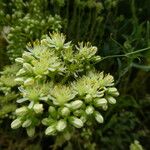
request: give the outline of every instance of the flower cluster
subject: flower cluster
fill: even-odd
[[[15,64],[14,65],[8,66],[7,66],[3,69],[5,70],[0,73],[1,74],[0,79],[0,91],[2,91],[6,96],[10,91],[11,93],[12,88],[17,85],[17,82],[15,80],[16,76],[16,72],[18,72],[19,68],[20,70],[19,65]]]
[[[11,118],[13,117],[13,113],[15,110],[17,106],[15,102],[15,100],[18,96],[18,94],[17,94],[15,89],[17,89],[14,87],[17,87],[17,82],[14,81],[16,76],[16,72],[21,68],[18,65],[14,64],[13,65],[5,67],[3,71],[1,72],[0,81],[0,94],[1,92],[0,99],[0,118],[8,117]],[[2,120],[0,119],[0,121],[4,121]]]
[[[9,43],[8,49],[8,53],[11,59],[12,60],[17,57],[20,56],[23,51],[25,47],[27,42],[28,42],[32,39],[35,39],[40,37],[40,35],[45,33],[49,30],[56,31],[60,29],[61,28],[60,21],[60,17],[56,15],[53,18],[51,15],[44,18],[46,19],[40,19],[42,18],[36,19],[32,18],[28,13],[27,15],[18,21],[17,25],[14,26],[10,28],[10,31],[8,35],[7,34],[7,39]],[[16,44],[17,42],[17,46]],[[43,30],[44,29],[46,30]]]
[[[41,123],[45,126],[47,126],[45,133],[47,135],[51,135],[62,134],[66,138],[70,137],[70,131],[73,131],[77,128],[81,128],[85,126],[90,126],[94,124],[94,122],[103,123],[104,119],[100,111],[107,110],[109,104],[116,104],[115,96],[116,98],[119,94],[117,90],[114,86],[114,81],[112,76],[108,74],[106,75],[102,72],[98,72],[94,70],[93,64],[101,60],[100,56],[96,56],[97,48],[89,43],[85,44],[81,43],[75,46],[70,42],[65,43],[65,35],[58,33],[54,33],[44,37],[41,41],[36,41],[32,44],[28,44],[28,50],[23,53],[22,57],[16,58],[16,62],[20,64],[21,68],[17,73],[15,81],[20,85],[19,89],[23,98],[17,100],[18,103],[21,103],[22,107],[16,109],[16,114],[17,118],[12,122],[11,127],[15,129],[22,126],[27,129],[28,136],[33,136],[35,131],[35,127],[40,125]]]
[[[14,59],[20,56],[25,48],[27,42],[32,41],[40,37],[48,32],[55,31],[59,31],[61,28],[61,19],[57,14],[53,16],[51,14],[48,7],[48,1],[43,3],[43,1],[39,0],[41,1],[33,0],[24,2],[23,0],[10,0],[7,5],[3,5],[0,15],[6,21],[1,23],[3,24],[4,24],[3,31],[7,26],[7,33],[5,30],[4,36],[6,39],[8,43],[7,50],[8,55],[11,61],[14,61]],[[1,22],[1,18],[0,21]]]

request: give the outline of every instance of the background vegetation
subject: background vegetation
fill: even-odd
[[[0,69],[2,72],[0,80],[0,149],[17,150],[23,149],[27,150],[34,149],[54,149],[60,147],[60,149],[83,149],[83,144],[91,150],[93,149],[110,150],[116,150],[135,149],[129,145],[138,139],[145,150],[149,150],[150,134],[150,94],[149,90],[150,82],[150,21],[150,1],[148,0],[140,1],[142,0],[49,0],[29,0],[25,1],[21,0],[0,0],[0,27],[1,31],[0,40]],[[98,47],[98,55],[102,56],[102,60],[96,65],[96,69],[100,71],[104,70],[107,73],[111,73],[115,78],[115,84],[120,94],[116,104],[110,107],[110,108],[104,115],[105,123],[92,129],[93,132],[88,134],[87,140],[75,136],[72,140],[66,143],[62,144],[61,140],[50,137],[41,137],[37,135],[31,138],[27,137],[25,132],[21,129],[14,131],[10,130],[10,125],[13,118],[13,112],[16,108],[16,98],[17,96],[16,83],[9,83],[15,78],[15,74],[13,74],[18,68],[14,65],[14,59],[22,54],[23,51],[26,50],[26,44],[35,40],[36,39],[41,39],[43,35],[53,31],[58,31],[63,32],[66,36],[67,40],[72,41],[75,45],[79,41],[88,41]],[[140,149],[137,145],[137,150]]]

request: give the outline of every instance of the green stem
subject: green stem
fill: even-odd
[[[142,49],[132,52],[120,55],[114,55],[103,57],[100,61],[104,60],[108,58],[112,58],[121,57],[128,57],[130,55],[136,54],[141,52],[146,51],[150,49],[150,47],[149,47]]]

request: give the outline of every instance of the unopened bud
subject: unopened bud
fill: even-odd
[[[91,115],[94,111],[94,110],[93,106],[87,106],[85,111],[87,115]]]
[[[108,88],[107,93],[111,95],[116,97],[119,96],[119,93],[115,87],[110,87],[112,88]]]
[[[15,113],[17,113],[15,114],[19,116],[24,115],[28,112],[28,108],[24,106],[22,107],[21,107],[17,109],[16,109]]]
[[[62,120],[59,120],[56,126],[56,128],[59,132],[63,131],[66,127],[67,125],[66,121]]]
[[[54,135],[56,131],[55,126],[53,125],[51,126],[50,126],[45,130],[45,134],[48,135]]]
[[[54,68],[48,68],[48,70],[52,72],[56,71],[56,69]]]
[[[17,78],[16,77],[15,82],[21,83],[24,82],[24,79],[22,78]]]
[[[33,85],[34,83],[34,79],[33,78],[29,78],[25,80],[24,83],[25,86]]]
[[[85,114],[83,115],[82,115],[80,119],[81,119],[84,124],[87,120],[87,115]]]
[[[23,64],[24,70],[25,68],[28,72],[32,72],[33,71],[33,67],[28,63],[23,63]]]
[[[23,122],[22,127],[24,127],[25,128],[30,126],[32,122],[30,119],[27,119],[27,120]]]
[[[71,109],[75,110],[80,108],[82,106],[83,102],[80,100],[76,100],[72,102],[71,105]]]
[[[79,119],[76,117],[70,117],[69,120],[71,124],[77,128],[79,128],[83,127],[83,123],[81,119]]]
[[[98,98],[100,99],[95,99],[94,101],[94,105],[97,107],[100,107],[106,104],[107,104],[107,100],[104,98]]]
[[[100,56],[96,56],[92,59],[96,62],[98,62],[102,59],[101,58]]]
[[[95,118],[98,123],[103,123],[104,121],[103,117],[99,112],[95,112],[94,114]]]
[[[15,119],[11,124],[11,128],[14,129],[16,129],[20,127],[22,123],[20,119]]]
[[[35,127],[30,127],[26,129],[27,133],[29,137],[33,137],[35,133]]]
[[[38,115],[38,113],[42,113],[43,111],[43,104],[35,104],[33,107],[33,108],[36,114],[37,113]]]
[[[90,102],[92,101],[92,96],[89,94],[87,94],[85,98],[85,101],[89,103]]]
[[[50,119],[49,118],[45,118],[42,120],[42,124],[46,126],[48,126],[52,123]]]
[[[25,61],[24,60],[23,58],[17,58],[14,60],[18,63],[22,63],[21,64]]]
[[[102,108],[105,112],[108,108],[108,105],[106,104],[102,106]]]
[[[70,112],[69,108],[65,107],[60,110],[62,111],[60,111],[62,116],[67,116],[71,113]]]
[[[26,61],[27,62],[32,61],[34,58],[31,54],[30,52],[24,52],[22,56]]]
[[[23,68],[21,69],[17,72],[16,76],[18,76],[22,75],[26,73],[26,72]]]
[[[111,96],[107,96],[106,98],[110,104],[115,104],[116,103],[116,99],[115,98]]]
[[[57,112],[55,108],[56,107],[50,106],[48,110],[50,114],[53,118],[56,118],[57,116]]]

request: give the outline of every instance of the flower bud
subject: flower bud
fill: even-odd
[[[34,101],[30,101],[29,105],[28,106],[29,109],[32,109],[34,105]]]
[[[85,98],[85,101],[89,103],[90,102],[92,101],[92,96],[89,94],[87,94]]]
[[[15,102],[19,103],[22,103],[28,100],[28,98],[20,98],[22,99],[19,99]]]
[[[71,105],[71,109],[75,110],[80,108],[82,106],[83,102],[80,100],[76,100],[72,102]]]
[[[26,61],[27,62],[32,61],[34,58],[31,54],[30,52],[24,52],[22,56]]]
[[[87,115],[91,115],[94,111],[94,110],[93,106],[87,106],[85,111]]]
[[[21,107],[17,109],[16,109],[15,113],[17,114],[15,115],[21,115],[19,116],[24,115],[28,112],[28,108],[24,106],[22,107]]]
[[[76,117],[70,117],[69,120],[70,123],[77,128],[79,128],[83,127],[83,123],[81,119],[79,119]]]
[[[106,104],[102,106],[102,108],[105,112],[108,108],[108,105]]]
[[[57,116],[57,112],[55,108],[56,107],[50,106],[48,110],[50,114],[53,118],[56,118]]]
[[[80,117],[80,118],[84,124],[87,120],[87,115],[85,114]]]
[[[81,115],[83,112],[83,110],[78,109],[80,110],[76,110],[72,113],[76,116],[81,116]]]
[[[107,100],[104,98],[98,98],[100,99],[95,99],[94,101],[94,105],[97,107],[100,107],[106,104],[107,104]]]
[[[46,45],[47,44],[47,40],[46,39],[42,39],[41,42],[42,45]]]
[[[20,127],[22,123],[20,119],[16,118],[18,119],[16,119],[11,123],[11,127],[12,129],[16,129]]]
[[[22,127],[26,128],[30,126],[32,122],[30,119],[27,119],[27,120],[23,122]]]
[[[94,56],[93,59],[95,62],[99,62],[101,59],[101,57],[99,56]]]
[[[23,65],[24,69],[25,69],[29,72],[31,73],[33,71],[33,67],[28,63],[23,63]]]
[[[24,82],[24,79],[22,78],[17,78],[16,77],[15,82],[22,83]]]
[[[42,113],[43,111],[43,104],[35,104],[33,107],[33,108],[36,114],[37,113],[38,115],[38,113]]]
[[[41,75],[37,75],[36,77],[35,75],[35,79],[41,79],[43,77]]]
[[[29,78],[25,80],[24,83],[25,86],[33,85],[34,83],[34,79],[33,78]]]
[[[107,96],[106,98],[110,104],[115,104],[116,103],[116,99],[115,98],[111,96]]]
[[[65,131],[63,135],[64,139],[68,141],[71,139],[71,133],[69,131]]]
[[[56,126],[57,131],[61,132],[65,129],[67,125],[66,121],[62,120],[59,120]]]
[[[33,137],[35,133],[35,127],[30,127],[26,129],[27,133],[29,137]]]
[[[18,76],[22,75],[26,73],[26,72],[23,68],[21,69],[17,72],[16,76]]]
[[[54,122],[56,121],[51,118],[45,118],[42,120],[42,124],[46,126],[48,126],[52,124],[52,123],[56,123]]]
[[[46,71],[42,73],[45,75],[49,74],[49,71],[47,69]]]
[[[96,97],[99,97],[100,98],[104,96],[104,90],[102,91],[97,92]]]
[[[48,135],[54,135],[56,131],[55,126],[53,125],[51,126],[50,126],[45,130],[45,134]]]
[[[24,61],[24,59],[22,58],[16,58],[15,61],[22,64]]]
[[[99,112],[95,112],[94,114],[95,118],[98,123],[103,123],[104,121],[103,117]]]
[[[107,93],[111,95],[116,97],[119,96],[119,93],[115,87],[110,87],[109,89],[108,87]]]
[[[56,71],[56,69],[54,68],[48,68],[48,70],[52,72]]]
[[[43,97],[40,97],[40,100],[44,101],[48,101],[49,97],[47,96]],[[41,96],[43,96],[42,94]]]
[[[70,112],[69,108],[65,107],[60,110],[62,111],[60,111],[62,116],[69,116]]]

